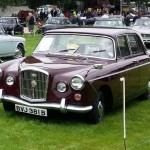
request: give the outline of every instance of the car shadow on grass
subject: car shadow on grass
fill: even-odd
[[[19,112],[12,111],[10,112],[6,112],[8,113],[12,113],[8,115],[10,115],[10,117],[13,117],[18,119],[22,119],[26,121],[39,121],[43,123],[54,124],[74,124],[72,123],[79,124],[87,124],[87,121],[85,116],[86,116],[85,114],[73,113],[60,113],[59,111],[49,110],[48,112],[48,116],[46,117],[39,116],[28,114],[23,113]]]

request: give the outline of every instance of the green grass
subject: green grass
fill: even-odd
[[[44,118],[25,114],[12,112],[4,112],[1,102],[0,105],[0,150],[124,150],[123,127],[123,122],[122,107],[114,110],[112,112],[105,116],[105,119],[103,123],[95,125],[87,124],[82,115],[78,115],[56,114],[56,116],[54,112],[51,112],[49,118]],[[135,100],[126,106],[126,122],[127,136],[126,140],[127,150],[150,150],[150,110],[149,108],[150,104],[150,100],[146,100],[140,101]],[[27,55],[31,54],[35,47],[42,36],[38,35],[32,36],[27,35],[23,37],[25,37],[27,42],[26,43]]]
[[[40,34],[31,35],[27,34],[25,35],[20,35],[20,36],[25,38],[26,40],[26,48],[25,46],[26,50],[26,56],[30,55],[34,50],[42,37],[44,36]]]
[[[105,119],[103,123],[95,125],[87,124],[85,120],[79,117],[79,115],[74,115],[60,114],[54,115],[54,113],[48,118],[44,118],[33,116],[28,115],[20,113],[10,112],[5,112],[1,104],[0,105],[0,134],[1,132],[0,141],[0,149],[15,150],[63,150],[124,150],[123,133],[123,122],[122,107],[114,110],[109,114],[105,116]],[[134,101],[129,105],[127,105],[126,112],[126,119],[127,135],[126,142],[128,150],[150,150],[150,129],[149,125],[150,119],[150,108],[149,110],[150,100],[146,100],[144,101]]]

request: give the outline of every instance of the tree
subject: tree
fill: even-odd
[[[58,2],[55,0],[50,0],[52,1],[48,0],[26,0],[29,7],[29,8],[34,9],[35,9],[40,6],[42,5],[51,4],[49,5],[55,4]],[[64,0],[62,0],[62,1],[63,1]]]
[[[0,7],[3,11],[8,5],[12,6],[11,5],[19,6],[24,2],[26,1],[28,6],[30,6],[28,7],[35,10],[38,7],[42,5],[51,4],[49,5],[59,4],[57,3],[66,4],[63,6],[70,6],[71,8],[72,4],[74,7],[75,3],[75,0],[0,0]],[[94,1],[96,2],[96,0],[92,1],[90,0],[78,0],[80,1],[84,1],[85,4],[90,5],[94,4]],[[146,3],[150,1],[148,0],[133,0],[134,1],[140,3],[138,2],[144,3],[142,2],[146,2]],[[108,0],[112,3],[110,4],[116,3],[118,2],[119,4],[120,0]],[[131,2],[132,0],[125,0],[123,1],[127,1]]]
[[[13,5],[18,6],[22,5],[22,4],[24,0],[0,0],[0,7],[2,10],[6,9],[6,7],[10,5],[11,7]]]

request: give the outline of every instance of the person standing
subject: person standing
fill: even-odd
[[[28,22],[28,26],[29,32],[33,33],[34,29],[35,22],[35,18],[32,13],[29,13]]]
[[[103,13],[102,18],[109,18],[109,16],[107,10],[103,10]]]
[[[130,10],[126,16],[125,18],[124,16],[124,22],[126,26],[131,26],[133,23],[133,19],[135,16],[134,10],[132,10],[134,9]]]

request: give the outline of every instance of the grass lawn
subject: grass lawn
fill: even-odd
[[[25,35],[20,35],[20,36],[25,38],[26,40],[26,56],[30,55],[34,50],[42,37],[44,36],[40,34],[31,35],[27,34]]]
[[[43,118],[20,113],[10,112],[5,112],[3,109],[2,104],[0,104],[0,150],[124,150],[123,127],[123,120],[122,107],[114,110],[112,112],[105,116],[105,119],[103,123],[95,125],[87,124],[82,115],[76,115],[70,114],[70,115],[51,112],[49,118]],[[126,108],[126,123],[127,135],[126,142],[127,150],[149,150],[150,148],[150,100],[145,100],[141,101],[137,100],[133,100]],[[27,52],[26,55],[30,55],[36,46],[38,42],[42,36],[38,35],[33,36],[31,35],[25,35],[26,41],[26,48]]]

